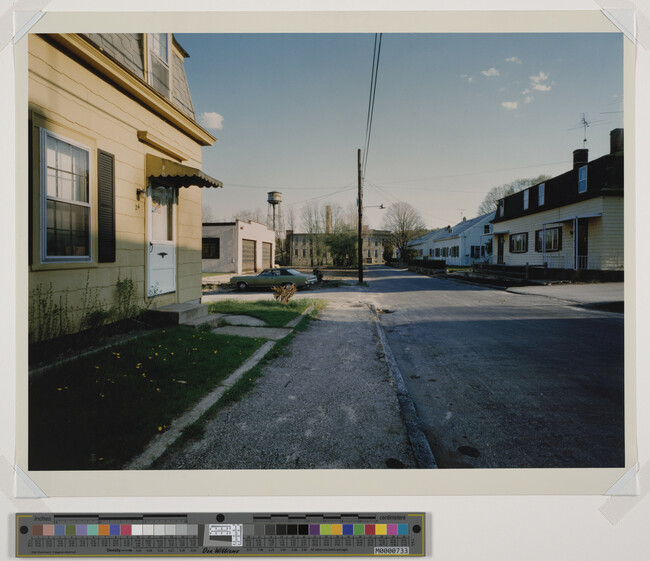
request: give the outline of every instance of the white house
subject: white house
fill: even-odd
[[[256,222],[237,220],[233,222],[209,223],[202,223],[202,259],[204,272],[235,273],[239,274],[253,272],[266,268],[274,266],[275,254],[275,232],[264,225]]]
[[[467,266],[477,262],[483,262],[491,258],[492,250],[492,228],[491,221],[496,214],[493,212],[468,220],[464,218],[461,222],[452,227],[448,226],[431,232],[420,238],[412,241],[410,245],[418,253],[416,258],[443,259],[448,265]]]
[[[624,193],[623,172],[623,128],[610,131],[610,153],[588,163],[587,149],[575,149],[573,170],[500,200],[493,223],[495,243],[494,263],[507,266],[542,265],[555,269],[623,271],[623,197]]]

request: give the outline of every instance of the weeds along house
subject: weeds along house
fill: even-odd
[[[78,331],[91,308],[107,309],[116,304],[117,279],[131,279],[134,291],[133,297],[141,303],[153,297],[153,307],[201,299],[201,187],[219,187],[223,184],[201,172],[201,147],[211,145],[217,140],[197,123],[182,60],[188,56],[171,34],[51,34],[29,36],[30,218],[29,237],[30,330],[39,315],[56,309],[67,325],[52,326],[52,331]]]
[[[610,131],[610,153],[588,163],[587,149],[574,150],[573,169],[561,175],[499,200],[494,222],[494,263],[507,266],[544,265],[551,269],[606,271],[622,271],[624,250],[623,239],[624,210],[623,201],[624,190],[623,175],[623,128]]]

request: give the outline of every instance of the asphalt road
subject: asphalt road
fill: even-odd
[[[623,340],[623,315],[592,311],[573,306],[568,302],[535,294],[519,294],[442,279],[431,278],[385,267],[373,267],[366,270],[365,276],[371,287],[364,295],[385,312],[380,315],[390,346],[407,385],[439,468],[488,468],[615,467],[624,465]]]

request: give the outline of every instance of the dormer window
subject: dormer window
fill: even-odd
[[[502,200],[499,200],[499,216],[501,216],[501,218],[504,214],[504,199],[500,199]]]
[[[543,206],[545,203],[545,183],[543,183],[538,186],[538,206]]]
[[[526,210],[529,208],[529,191],[527,188],[523,193],[523,209]]]
[[[583,193],[587,192],[587,166],[583,166],[579,168],[578,181],[578,193]]]
[[[151,86],[164,96],[170,98],[170,45],[169,34],[163,33],[153,33],[148,35],[148,50],[149,54],[148,63],[148,81]]]

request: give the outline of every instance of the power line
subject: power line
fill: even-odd
[[[375,189],[377,192],[398,202],[411,205],[405,201],[400,199],[389,192],[384,190],[375,184],[368,182],[368,185]],[[437,220],[446,221],[446,219],[436,215],[434,215],[428,212],[422,211],[421,209],[417,209],[420,213],[424,215]]]
[[[226,182],[226,186],[230,186],[244,188],[249,188],[271,190],[302,190],[300,191],[309,190],[326,190],[334,188],[335,189],[339,188],[348,187],[351,183],[344,186],[331,187],[333,186],[313,187],[307,187],[267,186],[261,185],[239,184],[234,183]]]
[[[566,164],[568,160],[559,161],[507,168],[487,170],[457,174],[453,174],[442,176],[436,176],[423,178],[407,179],[396,180],[387,182],[382,182],[382,185],[400,184],[414,182],[428,181],[442,179],[448,179],[480,175],[525,169],[534,168],[553,165]],[[430,190],[430,187],[407,187],[407,189],[426,190]],[[465,191],[468,192],[476,192],[474,191]]]
[[[375,100],[376,96],[377,81],[382,39],[383,33],[375,34],[375,40],[373,52],[373,58],[368,109],[366,130],[363,154],[363,161],[362,166],[363,172],[363,176],[365,176],[366,169],[373,122]]]
[[[343,188],[324,195],[319,196],[290,203],[287,203],[287,206],[292,206],[304,203],[318,200],[327,198],[342,192],[349,191],[355,188],[354,185],[350,185]]]

